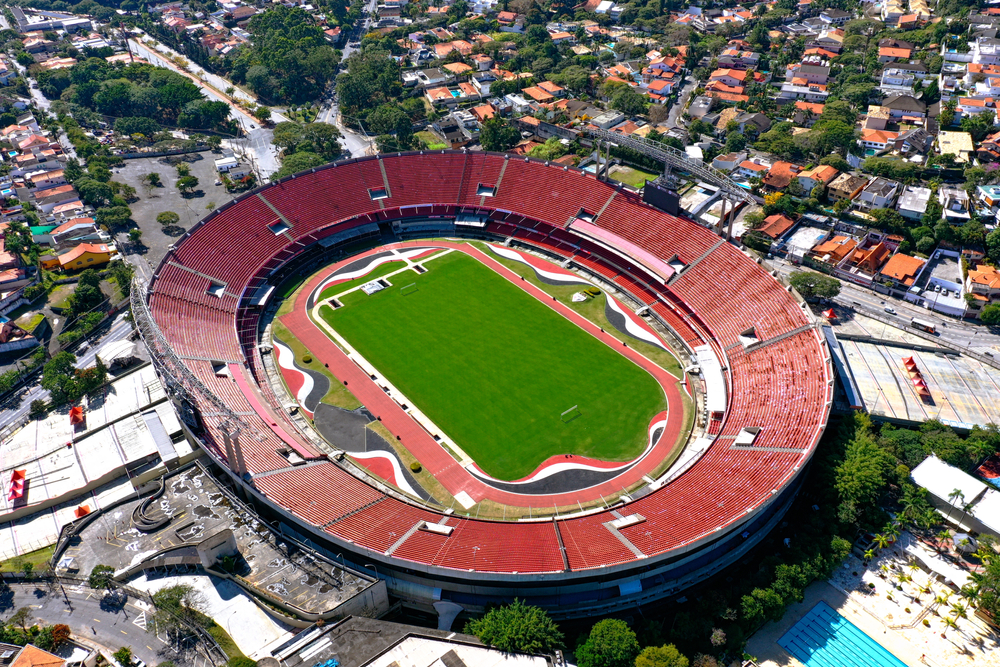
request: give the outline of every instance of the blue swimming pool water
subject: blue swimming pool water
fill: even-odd
[[[842,617],[822,600],[777,641],[779,645],[808,667],[907,667],[904,663],[854,625]]]

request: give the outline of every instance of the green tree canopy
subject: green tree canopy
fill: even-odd
[[[499,117],[494,117],[487,120],[483,123],[480,135],[480,142],[484,150],[489,151],[506,151],[517,143],[520,139],[520,135],[516,128],[513,127]]]
[[[810,271],[796,271],[789,276],[789,283],[805,298],[815,297],[832,298],[839,294],[841,285],[839,280],[826,275]]]
[[[668,644],[660,647],[651,646],[644,649],[635,660],[635,667],[688,667],[689,661],[687,657],[680,653],[673,644]]]
[[[563,636],[558,627],[541,608],[525,605],[522,601],[515,599],[514,603],[490,610],[483,618],[470,621],[465,626],[465,632],[476,636],[486,644],[507,652],[542,653],[549,653],[563,646]]]
[[[170,226],[178,224],[180,218],[178,214],[172,211],[163,211],[157,215],[156,220],[158,223],[164,226]]]
[[[983,308],[980,314],[980,318],[983,323],[991,326],[1000,325],[1000,304],[989,304]]]
[[[579,646],[576,652],[579,667],[633,667],[635,661],[640,652],[640,647],[635,633],[623,621],[615,619],[605,619],[595,624],[585,642]]]

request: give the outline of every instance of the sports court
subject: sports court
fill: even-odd
[[[370,294],[358,289],[337,298],[343,307],[321,309],[325,320],[451,438],[457,442],[487,474],[506,481],[522,478],[551,456],[574,454],[607,461],[627,461],[641,454],[647,445],[650,420],[667,407],[663,388],[647,372],[477,260],[459,251],[423,261],[424,273],[395,274],[389,286]]]
[[[840,338],[840,342],[867,410],[871,414],[895,419],[919,422],[936,419],[948,424],[969,428],[977,424],[1000,423],[1000,403],[995,399],[1000,392],[1000,371],[962,355]],[[926,386],[927,392],[921,393],[921,386]],[[905,360],[912,358],[909,366]]]

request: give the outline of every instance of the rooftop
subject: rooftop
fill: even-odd
[[[924,260],[896,252],[882,268],[881,275],[891,278],[907,286],[912,286],[915,280],[916,275],[925,262]]]

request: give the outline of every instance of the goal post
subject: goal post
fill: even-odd
[[[583,415],[579,409],[578,405],[575,405],[561,413],[560,418],[563,423],[568,423]]]
[[[405,296],[413,293],[419,290],[416,283],[411,283],[400,288],[401,295]]]

